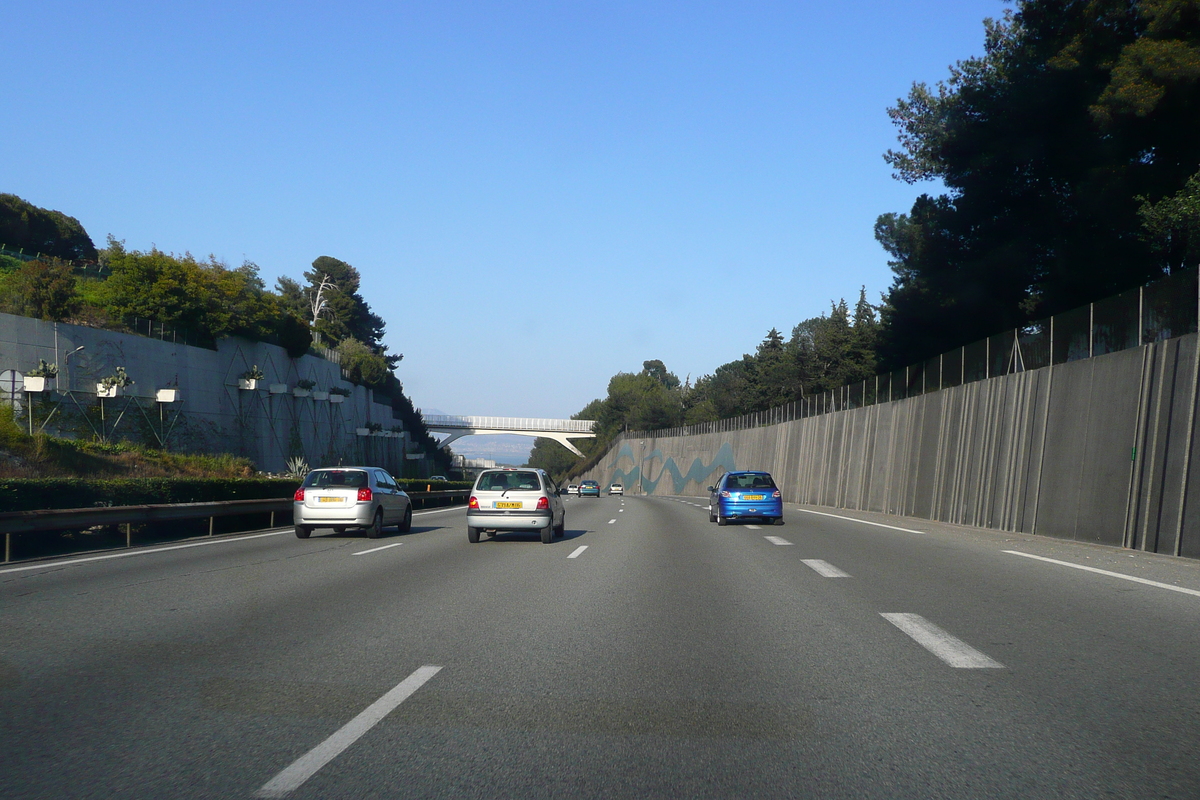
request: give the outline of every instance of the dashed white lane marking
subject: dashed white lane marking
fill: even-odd
[[[756,525],[747,525],[745,526],[747,529],[754,530],[760,530],[761,528],[760,526]]]
[[[610,519],[607,524],[615,524],[616,520],[615,517],[614,519]]]
[[[84,563],[146,555],[189,548],[231,543],[292,533],[294,529],[290,527],[285,530],[266,533],[232,537],[178,545],[104,555],[73,559],[64,561],[44,562],[34,565],[9,568],[0,570],[0,574],[34,570],[54,570],[61,567]]]
[[[1200,591],[1195,590],[1101,569],[1048,558],[1021,552],[1009,550],[1005,550],[1006,553],[1081,570],[1112,577],[1194,596],[1200,596]]]
[[[624,508],[620,508],[618,512],[619,513],[623,513]]]
[[[364,551],[360,551],[352,553],[353,556],[365,555],[400,546],[404,543],[399,541],[399,543],[395,543],[378,547]]]
[[[802,512],[835,518],[859,523],[867,525],[885,528],[921,535],[926,535],[925,532],[854,518],[825,512],[814,511],[807,509],[796,509]]]
[[[589,547],[586,545],[581,545],[568,556],[568,559],[574,559],[581,555]]]
[[[456,506],[425,511],[414,512],[413,516],[420,516],[432,514],[443,513],[449,511],[466,510],[467,506],[463,505],[461,506]]]
[[[262,798],[282,798],[299,787],[309,778],[351,745],[441,670],[441,666],[422,666],[382,697],[323,742],[286,768],[260,789],[254,796]]]
[[[852,576],[823,560],[817,559],[802,559],[802,562],[821,575],[828,578],[848,578]]]
[[[763,537],[772,544],[779,546],[791,546],[793,543],[781,537],[768,535]]]
[[[917,614],[905,613],[881,613],[883,617],[951,667],[972,669],[987,668],[997,668],[1004,669],[1004,665],[968,645]]]

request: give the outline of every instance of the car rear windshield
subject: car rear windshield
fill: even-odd
[[[775,488],[775,485],[770,475],[764,474],[744,474],[740,475],[729,475],[726,480],[725,487],[731,489],[740,489]]]
[[[365,472],[357,470],[324,470],[311,472],[304,481],[304,487],[329,488],[362,488],[368,485],[367,476]]]
[[[485,473],[480,477],[477,490],[482,491],[532,490],[541,490],[539,478],[537,472],[517,471],[501,472]]]

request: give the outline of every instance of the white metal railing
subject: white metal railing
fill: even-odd
[[[427,427],[437,428],[488,429],[580,433],[591,433],[596,421],[589,420],[547,419],[452,415],[422,415]]]

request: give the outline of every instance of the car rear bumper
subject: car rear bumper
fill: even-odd
[[[467,525],[471,527],[501,530],[522,530],[541,529],[550,524],[552,517],[551,511],[528,511],[474,510],[467,513]]]
[[[328,526],[366,527],[372,525],[374,514],[373,503],[365,502],[355,504],[353,507],[346,506],[329,508],[310,507],[300,502],[293,503],[293,515],[294,523],[299,525]]]
[[[732,502],[723,500],[719,502],[718,507],[721,516],[732,519],[743,518],[777,519],[783,516],[782,502],[778,500],[766,501],[750,501]]]

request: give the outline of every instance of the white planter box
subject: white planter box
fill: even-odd
[[[156,390],[156,402],[163,403],[171,403],[176,402],[179,398],[179,390],[172,388],[165,388]]]
[[[334,403],[340,403],[344,402],[346,398],[344,395],[336,394],[329,394],[329,402]]]
[[[292,391],[293,395],[299,398],[308,397],[310,393],[308,389],[306,389],[299,387],[294,387]]]
[[[361,436],[369,436],[371,433],[370,429],[363,427],[359,427],[361,428],[356,428],[356,435]]]
[[[314,390],[312,393],[312,398],[316,401],[326,401],[330,398],[328,392]]]
[[[258,387],[259,379],[238,378],[238,386],[240,390],[256,390]]]
[[[285,394],[288,392],[288,388],[287,384],[279,383],[274,383],[269,385],[269,394]]]
[[[96,393],[98,398],[114,398],[119,396],[122,388],[115,385],[107,387],[101,384],[96,384]]]
[[[39,393],[45,390],[46,379],[45,376],[24,376],[24,391],[31,393]]]

